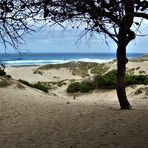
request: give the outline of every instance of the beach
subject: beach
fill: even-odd
[[[81,81],[94,75],[89,68],[86,74],[82,73],[76,69],[72,69],[66,66],[54,67],[30,66],[32,67],[6,67],[6,73],[12,76],[11,84],[6,87],[0,87],[0,131],[0,147],[3,148],[140,148],[148,148],[148,142],[148,89],[148,85],[140,85],[128,86],[126,89],[129,101],[132,106],[133,110],[120,110],[119,103],[116,94],[116,90],[113,89],[109,90],[99,89],[92,92],[86,93],[68,94],[66,91],[67,86],[74,80]],[[127,69],[130,73],[148,75],[148,60],[140,61],[136,61],[128,62]],[[20,79],[25,80],[31,83],[41,82],[45,83],[50,82],[51,88],[48,94],[25,85],[17,81]],[[103,70],[109,71],[116,68],[116,62],[114,61],[103,64]],[[62,85],[57,85],[63,81]],[[1,82],[4,78],[0,78]]]

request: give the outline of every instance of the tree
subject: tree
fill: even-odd
[[[128,101],[126,94],[124,80],[126,68],[126,64],[128,60],[126,56],[126,49],[128,45],[136,36],[136,30],[138,30],[141,24],[143,19],[148,19],[148,11],[147,13],[148,6],[148,2],[145,0],[80,0],[82,1],[77,0],[73,1],[73,0],[53,0],[47,1],[49,0],[43,0],[42,3],[44,18],[49,19],[59,24],[63,22],[68,21],[73,23],[77,22],[78,25],[85,24],[86,26],[86,31],[94,31],[98,33],[102,33],[106,36],[110,37],[117,45],[117,94],[119,101],[121,109],[132,109]]]
[[[56,24],[63,26],[63,22],[69,22],[71,26],[71,24],[77,24],[78,28],[81,24],[85,25],[86,32],[95,32],[100,33],[105,35],[105,39],[108,35],[117,45],[117,94],[121,108],[122,109],[132,109],[128,101],[126,94],[124,80],[126,68],[126,64],[128,60],[126,56],[126,49],[129,43],[136,37],[136,33],[142,23],[143,19],[148,20],[148,11],[147,13],[148,6],[148,2],[145,0],[80,0],[29,0],[21,0],[15,1],[17,0],[6,1],[6,0],[1,2],[1,11],[5,14],[1,15],[0,20],[2,20],[0,23],[7,27],[0,27],[0,36],[3,40],[7,42],[7,38],[3,38],[5,33],[8,37],[8,41],[13,45],[15,45],[15,41],[17,42],[20,37],[29,30],[28,24],[28,20],[39,20],[39,18],[44,19],[46,22]],[[24,31],[21,35],[19,34],[20,30]],[[22,27],[17,27],[17,25],[20,26]],[[8,25],[10,27],[7,29]]]

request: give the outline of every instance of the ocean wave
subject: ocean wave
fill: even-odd
[[[83,58],[84,59],[80,59],[76,61],[90,62],[99,63],[103,63],[108,62],[114,60],[112,59],[95,59]]]
[[[83,58],[81,59],[72,59],[64,60],[60,59],[50,60],[24,60],[8,61],[7,61],[3,63],[7,66],[25,66],[34,65],[38,65],[53,64],[61,64],[71,62],[73,61],[78,62],[78,61],[89,62],[101,63],[108,62],[114,59],[95,59]]]

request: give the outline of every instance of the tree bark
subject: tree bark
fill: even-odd
[[[121,43],[118,44],[117,55],[117,86],[116,91],[117,89],[117,94],[121,109],[131,109],[131,105],[130,105],[128,100],[127,97],[125,87],[124,81],[126,69],[126,64],[128,61],[126,57],[126,46],[125,44],[121,42]]]

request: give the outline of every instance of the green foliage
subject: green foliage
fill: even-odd
[[[106,73],[109,68],[109,67],[105,66],[107,65],[103,63],[101,64],[93,65],[95,66],[91,69],[91,73],[101,75],[105,73],[105,71]]]
[[[115,70],[111,70],[113,71],[110,71],[104,75],[99,75],[95,76],[93,81],[89,81],[87,80],[80,82],[82,83],[76,82],[74,82],[69,85],[67,89],[68,90],[66,91],[71,93],[80,91],[81,92],[89,92],[90,90],[102,88],[100,89],[115,89],[116,87],[116,81],[117,71]],[[148,85],[148,76],[142,75],[132,75],[126,74],[125,79],[125,85],[127,86],[137,84],[141,84]]]
[[[80,82],[74,82],[70,84],[67,89],[67,92],[70,93],[78,92],[80,89]]]
[[[18,81],[30,87],[38,89],[44,92],[48,93],[48,88],[45,86],[40,83],[42,82],[34,83],[36,84],[31,84],[27,81],[19,79]]]
[[[116,79],[117,71],[115,70],[111,70],[113,71],[109,71],[107,74],[103,75],[97,75],[94,79],[96,87],[97,88],[112,89],[116,88]]]
[[[31,84],[27,81],[19,79],[18,81],[26,85],[31,87]]]
[[[133,75],[135,70],[135,68],[130,68],[132,69],[127,70],[127,73],[131,75]]]
[[[37,70],[32,73],[37,74],[43,75],[42,71],[38,70]]]
[[[139,71],[139,74],[146,74],[146,72],[144,71]]]
[[[95,85],[94,85],[93,81],[85,80],[87,81],[82,81],[80,84],[80,92],[89,92],[90,90],[94,90],[95,89]]]
[[[148,85],[148,77],[144,80],[144,84],[147,85]]]
[[[148,77],[144,75],[135,75],[129,76],[131,75],[126,75],[125,78],[125,85],[127,86],[135,84],[143,84],[147,85],[148,83]]]
[[[61,86],[66,85],[66,84],[63,80],[58,82],[57,81],[57,86],[59,87],[63,87]]]
[[[34,71],[35,74],[39,72],[39,71],[46,70],[54,68],[55,69],[65,68],[69,69],[72,73],[74,75],[78,75],[82,77],[90,76],[89,75],[88,70],[92,69],[91,70],[90,72],[94,74],[103,74],[110,68],[105,65],[107,64],[101,64],[89,62],[68,62],[70,63],[56,64],[51,64],[45,65],[40,67]]]
[[[35,88],[43,91],[44,92],[48,93],[48,88],[40,83],[39,81],[38,83],[30,85]]]

